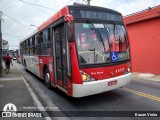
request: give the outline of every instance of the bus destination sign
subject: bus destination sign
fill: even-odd
[[[122,22],[122,18],[120,14],[117,14],[112,12],[98,11],[83,10],[71,10],[70,12],[75,18],[79,18],[94,19],[109,20],[113,21],[117,21]]]

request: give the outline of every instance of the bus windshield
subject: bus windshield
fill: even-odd
[[[75,23],[75,38],[77,49],[78,56],[79,62],[80,65],[89,64],[96,64],[116,62],[122,61],[130,59],[129,50],[129,45],[127,36],[126,31],[124,25],[119,24],[115,24],[89,23]]]

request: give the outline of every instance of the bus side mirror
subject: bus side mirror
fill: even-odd
[[[68,42],[72,42],[73,40],[73,36],[72,29],[73,31],[72,26],[72,22],[67,22],[66,27],[66,34]]]

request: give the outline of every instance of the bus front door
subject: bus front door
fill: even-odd
[[[53,32],[54,30],[54,38],[53,42],[54,50],[54,62],[55,66],[54,64],[55,78],[55,83],[53,83],[64,90],[67,90],[67,54],[66,50],[65,29],[64,24],[61,24],[59,25],[55,28],[54,28]]]

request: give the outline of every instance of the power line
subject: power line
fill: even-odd
[[[2,34],[15,37],[24,38],[24,37],[11,34],[6,33],[2,33]]]
[[[19,0],[19,1],[29,4],[41,7],[47,9],[57,11],[57,10],[50,8],[40,5],[28,2],[27,1]]]
[[[67,5],[73,0],[71,0],[68,2],[67,3],[66,5]]]
[[[4,19],[6,18],[3,19],[4,23],[9,24],[14,24],[12,23],[14,22],[9,19]],[[28,29],[23,29],[23,31],[17,31],[19,32],[28,31]],[[7,22],[9,23],[6,23]]]
[[[45,14],[48,13],[46,14],[50,13],[47,11],[47,12],[44,10],[40,9],[40,7],[38,6],[34,6],[36,5],[31,4],[32,7],[37,9],[45,13]],[[21,2],[23,1],[18,0]],[[27,3],[27,4],[31,5],[28,3]],[[26,3],[26,2],[25,1],[25,3]]]
[[[3,13],[2,12],[3,15],[9,18],[13,21],[19,24],[24,27],[29,28],[27,29],[34,30],[25,25],[12,18],[7,15]]]

